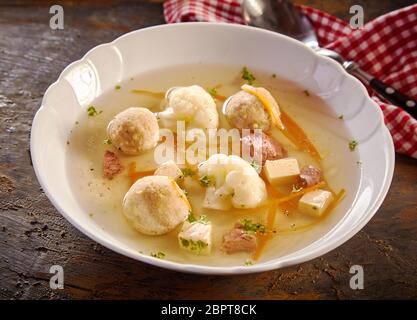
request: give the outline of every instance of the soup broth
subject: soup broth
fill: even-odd
[[[215,266],[242,266],[248,258],[255,263],[283,256],[305,247],[324,236],[348,211],[358,189],[360,172],[357,168],[357,155],[348,148],[350,133],[343,127],[343,119],[339,119],[341,125],[336,131],[326,129],[326,122],[337,118],[323,100],[293,83],[274,74],[255,70],[250,70],[257,76],[254,85],[268,89],[276,99],[281,109],[291,116],[306,133],[322,156],[320,163],[307,153],[299,150],[276,128],[271,133],[288,151],[288,157],[296,157],[301,167],[305,165],[315,165],[321,167],[328,186],[337,192],[344,187],[347,191],[346,198],[322,218],[313,218],[296,210],[289,213],[279,207],[276,213],[274,224],[274,233],[267,243],[258,260],[254,261],[252,254],[246,253],[227,254],[220,250],[223,234],[232,228],[238,220],[245,218],[258,222],[266,223],[267,208],[263,207],[255,209],[233,209],[229,212],[206,209],[202,207],[204,193],[198,190],[187,190],[193,212],[197,215],[206,215],[213,225],[212,239],[213,243],[211,254],[207,256],[195,255],[179,247],[177,237],[180,227],[165,235],[157,236],[144,235],[135,230],[123,215],[122,200],[131,185],[128,173],[129,165],[134,162],[138,171],[146,171],[155,170],[158,166],[154,159],[153,149],[139,156],[126,156],[107,143],[106,127],[116,114],[130,107],[147,107],[153,112],[161,111],[161,95],[131,90],[146,90],[154,93],[163,92],[174,86],[187,86],[195,84],[207,89],[216,87],[218,95],[227,97],[236,93],[244,82],[241,78],[241,66],[207,65],[200,64],[174,67],[139,75],[123,82],[113,89],[100,95],[92,104],[98,113],[93,117],[82,111],[68,140],[67,164],[69,179],[73,193],[91,219],[112,237],[127,244],[143,255],[154,255],[160,252],[165,254],[164,259],[179,262]],[[111,150],[117,154],[124,166],[124,171],[111,180],[103,178],[103,155],[106,150]],[[221,111],[223,102],[216,99],[220,120],[219,128],[230,128]]]

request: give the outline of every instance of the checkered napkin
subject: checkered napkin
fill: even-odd
[[[417,4],[384,15],[368,23],[361,29],[351,29],[348,23],[331,15],[309,7],[303,6],[297,6],[309,18],[315,29],[321,46],[334,50],[340,53],[344,58],[358,62],[363,69],[393,87],[417,100]],[[166,22],[171,23],[194,21],[227,22],[244,24],[239,0],[169,0],[164,2],[164,11]],[[386,125],[390,131],[394,141],[396,151],[412,157],[417,158],[417,121],[397,106],[388,104],[380,100],[369,90],[370,95],[380,106],[384,114]]]

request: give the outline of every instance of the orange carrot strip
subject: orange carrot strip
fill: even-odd
[[[306,134],[303,130],[288,114],[281,110],[281,119],[285,127],[282,131],[285,136],[294,144],[300,149],[307,152],[317,160],[320,161],[321,157],[319,153],[313,144],[309,139]]]
[[[293,229],[286,229],[278,230],[279,234],[281,234],[298,231],[304,230],[309,228],[317,224],[318,224],[325,219],[330,212],[332,210],[337,206],[344,197],[346,195],[346,191],[345,189],[341,189],[334,197],[333,201],[322,215],[322,216],[313,222],[303,226],[299,227],[298,226],[295,230]]]
[[[135,89],[131,90],[131,93],[142,94],[152,96],[156,98],[160,98],[161,99],[165,97],[165,93],[163,92],[157,92],[146,90],[138,89]]]
[[[307,188],[305,188],[298,192],[295,192],[287,196],[273,200],[272,201],[278,205],[289,201],[299,197],[299,196],[304,195],[304,194],[317,189],[325,186],[327,184],[323,181],[322,181],[318,183],[317,184]]]
[[[216,94],[214,96],[215,100],[216,99],[223,102],[227,99],[227,97],[222,95]]]
[[[272,236],[272,231],[274,227],[275,218],[278,205],[274,203],[273,204],[269,206],[267,214],[266,232],[264,233],[257,233],[257,246],[252,258],[254,259],[252,260],[258,260],[266,245]]]
[[[154,171],[154,170],[138,172],[137,170],[136,172],[136,164],[135,162],[131,162],[128,169],[128,175],[130,183],[130,185],[132,185],[140,178],[147,176],[153,175]]]
[[[183,190],[179,187],[175,180],[172,179],[171,182],[172,185],[175,189],[178,195],[184,203],[188,206],[189,210],[193,209],[192,208],[187,198],[184,194]]]
[[[323,214],[325,214],[331,210],[339,204],[341,200],[345,197],[346,193],[347,193],[345,189],[341,189],[334,197],[334,198],[333,202],[329,205],[325,213]]]

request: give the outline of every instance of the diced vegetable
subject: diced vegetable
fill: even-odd
[[[222,194],[218,195],[217,196],[215,187],[208,187],[206,191],[205,198],[203,203],[203,207],[206,208],[218,210],[230,210],[232,206],[231,197]]]
[[[175,180],[177,180],[183,177],[183,173],[181,170],[174,161],[171,160],[164,163],[157,168],[154,174],[155,175],[167,176]]]
[[[293,183],[297,182],[300,173],[300,169],[297,160],[293,158],[284,158],[286,159],[271,160],[273,161],[267,160],[264,167],[264,171],[267,178],[270,183],[274,185],[279,184],[286,184]]]
[[[330,204],[333,200],[333,196],[331,192],[322,189],[318,189],[310,192],[303,195],[299,201],[299,210],[303,213],[307,214],[314,217],[320,217],[326,210]]]
[[[202,219],[191,222],[185,221],[178,236],[179,246],[183,249],[188,250],[195,254],[202,255],[206,255],[210,254],[212,242],[211,236],[212,232],[212,227],[210,223]]]

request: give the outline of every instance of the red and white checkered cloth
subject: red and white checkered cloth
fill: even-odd
[[[348,23],[331,15],[310,7],[302,6],[297,6],[311,21],[315,29],[321,46],[338,51],[344,58],[357,61],[364,70],[404,93],[417,100],[417,4],[384,15],[366,24],[362,29],[351,29]],[[164,11],[166,22],[171,23],[194,21],[227,22],[244,24],[241,12],[240,1],[236,0],[169,0],[164,3]],[[385,117],[385,122],[392,135],[397,152],[417,158],[417,121],[408,114],[398,107],[380,101],[377,97],[372,97],[380,105]],[[368,92],[373,95],[372,91]]]

